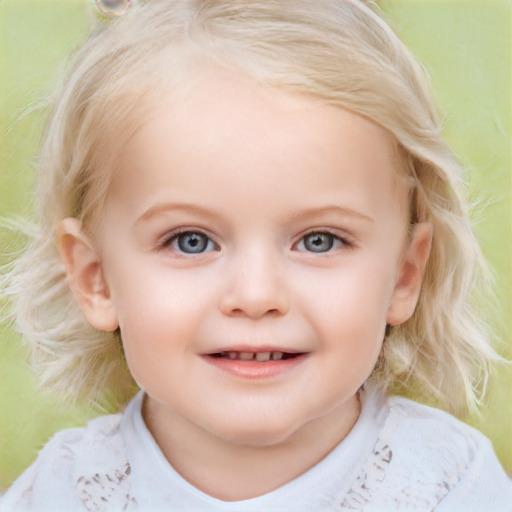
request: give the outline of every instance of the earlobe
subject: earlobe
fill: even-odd
[[[406,321],[413,315],[418,299],[422,283],[424,271],[430,254],[432,239],[432,229],[430,224],[425,222],[414,225],[414,231],[411,242],[405,252],[399,271],[392,298],[387,314],[386,320],[389,325],[396,326]]]
[[[112,331],[118,328],[118,320],[100,260],[89,239],[82,231],[80,220],[73,218],[66,218],[58,224],[58,238],[60,255],[64,263],[70,287],[76,300],[90,324],[95,328],[106,331]]]

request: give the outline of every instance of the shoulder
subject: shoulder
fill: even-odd
[[[68,429],[57,433],[44,447],[31,467],[26,470],[7,492],[1,503],[1,510],[6,512],[28,510],[40,511],[81,510],[94,510],[87,505],[95,498],[89,491],[92,481],[97,485],[120,484],[127,478],[126,472],[129,471],[122,437],[120,431],[121,413],[98,418],[89,422],[85,428]]]
[[[478,431],[445,412],[401,397],[390,397],[389,402],[389,414],[382,435],[392,441],[396,448],[397,454],[415,454],[419,461],[428,468],[441,464],[449,469],[450,473],[460,474],[475,457],[479,451],[491,449],[489,440]]]
[[[391,510],[404,508],[413,510],[466,511],[510,511],[512,500],[512,484],[506,476],[495,455],[490,441],[478,431],[444,412],[400,397],[390,397],[386,404],[387,416],[371,455],[354,483],[345,503],[348,509],[354,499],[367,505],[366,510]]]
[[[438,503],[436,510],[443,511],[463,510],[468,511],[512,511],[512,483],[506,475],[495,454],[492,444],[482,433],[445,412],[399,397],[393,397],[389,399],[390,411],[385,434],[396,447],[397,462],[407,469],[409,475],[406,479],[410,484],[425,489],[434,490],[433,494]]]

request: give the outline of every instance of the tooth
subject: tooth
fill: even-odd
[[[272,352],[272,356],[271,354],[272,360],[278,360],[282,359],[283,355],[283,353],[281,352]]]
[[[252,352],[240,352],[240,354],[239,356],[240,360],[247,361],[252,360],[254,357],[254,353]]]
[[[271,353],[269,352],[259,352],[261,353],[256,353],[256,360],[260,362],[264,362],[269,361]]]
[[[237,359],[238,355],[237,352],[228,352],[227,354],[228,358],[232,360]]]

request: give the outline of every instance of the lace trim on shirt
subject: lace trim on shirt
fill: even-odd
[[[79,498],[88,512],[122,512],[136,509],[137,504],[131,493],[130,485],[131,481],[131,467],[127,458],[126,449],[120,430],[121,414],[92,421],[84,433],[84,437],[78,446],[74,445],[70,447],[77,462],[73,479],[76,483]],[[97,470],[103,468],[102,472]]]
[[[372,452],[370,459],[357,477],[353,485],[346,495],[341,504],[342,509],[355,510],[364,510],[365,505],[369,504],[372,500],[373,493],[385,479],[387,468],[391,461],[393,456],[393,452],[387,443],[385,443],[379,439],[376,444]]]
[[[87,511],[92,512],[102,512],[125,511],[132,510],[137,502],[130,496],[129,489],[129,477],[131,473],[130,465],[127,463],[122,469],[103,474],[97,473],[89,478],[82,476],[77,479],[77,487],[82,501]]]
[[[421,459],[420,453],[415,454],[412,446],[410,454],[410,464],[403,469],[399,460],[394,468],[392,447],[395,440],[400,444],[400,434],[396,434],[399,429],[402,413],[407,414],[408,406],[400,404],[393,407],[399,414],[390,414],[383,430],[377,441],[367,462],[351,486],[338,503],[336,510],[352,510],[362,512],[389,510],[426,510],[433,511],[444,497],[453,489],[466,469],[468,461],[455,440],[461,435],[447,436],[443,439],[422,439],[419,450],[431,449],[433,454],[437,454],[434,458],[436,471],[432,472],[429,464],[423,465],[425,461]]]

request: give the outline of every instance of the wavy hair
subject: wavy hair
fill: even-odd
[[[426,399],[437,400],[462,413],[475,406],[487,378],[490,363],[498,358],[488,342],[486,327],[475,313],[473,303],[475,283],[486,284],[485,264],[470,224],[462,170],[444,141],[423,70],[373,5],[359,0],[155,0],[142,3],[125,18],[104,24],[91,35],[74,59],[55,100],[38,166],[37,225],[30,230],[28,247],[4,276],[4,293],[11,298],[16,326],[30,346],[32,362],[43,383],[62,394],[79,395],[95,399],[102,393],[125,400],[135,388],[124,359],[119,333],[104,333],[90,326],[73,298],[57,248],[55,227],[64,217],[78,217],[90,232],[98,225],[117,158],[123,147],[164,93],[183,90],[202,66],[218,66],[245,76],[263,86],[309,94],[373,120],[394,135],[401,164],[398,172],[409,183],[411,222],[429,222],[433,228],[433,243],[417,307],[410,320],[388,330],[372,380],[384,388],[419,393]]]

